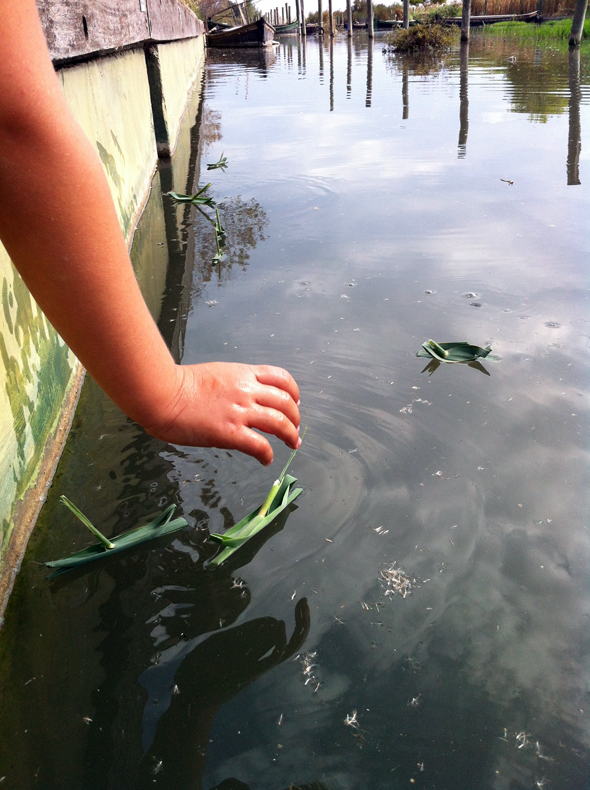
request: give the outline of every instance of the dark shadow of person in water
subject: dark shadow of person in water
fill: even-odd
[[[307,637],[310,626],[310,611],[306,598],[301,598],[295,606],[295,628],[288,640],[284,621],[271,617],[261,617],[212,635],[194,646],[184,656],[174,676],[174,684],[169,706],[158,721],[154,738],[140,765],[137,788],[153,787],[155,778],[158,787],[188,790],[200,790],[206,763],[207,745],[215,716],[220,707],[266,672],[287,660],[299,650]],[[217,787],[227,789],[248,787],[237,780],[227,780]]]

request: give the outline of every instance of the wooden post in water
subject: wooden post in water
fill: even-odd
[[[409,29],[409,0],[403,0],[403,29]]]
[[[461,41],[465,42],[469,41],[470,31],[471,5],[471,0],[463,0],[462,9],[461,36]]]
[[[581,185],[579,175],[579,164],[581,149],[581,133],[580,104],[582,96],[580,82],[580,47],[574,47],[569,50],[568,73],[570,93],[569,106],[568,147],[567,170],[567,185]]]
[[[329,25],[329,31],[330,37],[334,38],[334,22],[333,15],[332,0],[328,0]]]
[[[367,19],[368,35],[370,39],[374,38],[374,16],[373,5],[372,0],[366,0],[367,4]]]
[[[323,35],[323,11],[322,0],[318,0],[318,36]]]
[[[298,24],[299,27],[301,22],[299,0],[295,0],[296,14],[296,20]]]
[[[306,27],[306,21],[304,7],[304,0],[300,0],[301,18],[301,35],[305,38],[307,34]]]
[[[588,3],[588,0],[576,0],[569,43],[570,48],[579,46],[581,40],[586,12]]]
[[[353,33],[352,9],[351,0],[347,0],[347,33],[348,37],[352,37]],[[408,0],[404,0],[404,2],[408,2]]]

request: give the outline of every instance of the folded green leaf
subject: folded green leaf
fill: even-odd
[[[187,526],[188,522],[182,517],[171,519],[177,505],[172,504],[150,523],[142,527],[138,527],[120,534],[110,540],[112,548],[107,548],[104,542],[94,544],[65,558],[45,563],[47,567],[58,569],[58,573],[123,551],[137,546],[147,541],[164,536]],[[62,496],[62,501],[80,518],[78,509]],[[88,526],[86,517],[82,516],[81,520]]]
[[[222,152],[220,159],[215,163],[211,163],[207,164],[207,170],[221,169],[224,170],[228,167],[227,159]]]
[[[490,345],[485,348],[469,344],[467,341],[447,342],[442,342],[438,343],[430,339],[429,341],[422,344],[422,348],[417,352],[417,356],[434,359],[440,362],[459,363],[465,363],[472,362],[478,359],[487,357],[492,350]]]
[[[210,535],[210,540],[223,546],[224,550],[209,563],[209,567],[216,567],[227,559],[242,545],[248,540],[267,526],[302,493],[302,488],[293,488],[297,478],[285,474],[265,514],[260,514],[264,507],[260,505],[233,527],[226,531],[223,535],[214,533]]]
[[[213,198],[204,194],[211,185],[209,182],[194,195],[187,195],[174,192],[168,192],[167,194],[175,201],[181,203],[190,203],[194,205],[206,205],[211,208],[215,208],[215,203]]]

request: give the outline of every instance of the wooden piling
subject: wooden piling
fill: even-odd
[[[318,0],[318,36],[323,36],[323,13],[322,0]]]
[[[366,0],[367,4],[367,20],[368,34],[369,38],[374,38],[374,13],[372,0]]]
[[[332,4],[332,0],[328,0],[329,23],[329,31],[330,37],[334,37],[335,33],[334,28],[333,9]]]
[[[304,7],[304,0],[300,0],[301,16],[301,35],[305,38],[307,34],[306,27],[306,21]]]
[[[569,43],[570,48],[579,46],[582,36],[588,0],[576,0]]]
[[[409,29],[409,0],[403,0],[403,29]]]
[[[351,0],[347,0],[347,33],[348,37],[352,37],[353,33],[352,9]],[[404,0],[404,2],[408,2],[408,0]]]
[[[461,42],[468,42],[470,35],[470,28],[471,6],[471,0],[463,0],[462,9],[461,36]]]

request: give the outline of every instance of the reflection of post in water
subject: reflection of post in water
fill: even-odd
[[[402,92],[403,112],[402,116],[403,120],[407,120],[409,117],[409,78],[408,67],[404,60],[402,63]]]
[[[330,38],[329,54],[330,56],[330,111],[332,112],[334,109],[334,55],[334,49],[333,38]]]
[[[369,38],[367,52],[367,72],[366,95],[365,107],[369,108],[371,107],[372,91],[373,67],[373,54],[374,38]]]
[[[460,47],[460,126],[458,146],[458,159],[465,158],[469,124],[468,111],[469,106],[468,95],[468,72],[469,42],[462,41]]]
[[[321,85],[324,81],[324,47],[322,38],[320,38],[318,42],[319,56],[319,79]]]
[[[302,74],[305,75],[306,71],[306,53],[307,37],[302,35],[301,42],[302,67]]]
[[[352,39],[353,38],[349,37],[347,43],[347,99],[351,98],[351,90],[352,68]]]
[[[178,209],[167,195],[163,199],[163,208],[168,254],[168,266],[166,274],[166,285],[158,322],[158,326],[175,360],[180,363],[184,352],[184,339],[186,328],[186,317],[188,315],[192,289],[185,287],[192,278],[192,271],[187,274],[188,232],[190,206],[186,205],[182,210],[183,216],[181,227],[178,226]],[[186,184],[175,184],[172,160],[160,160],[159,166],[161,187],[163,195],[174,190],[191,193],[198,179],[200,152],[201,127],[203,118],[204,101],[201,95],[195,122],[190,135],[190,153]]]
[[[578,47],[569,49],[568,58],[568,70],[570,94],[569,103],[568,155],[567,164],[567,185],[580,185],[579,172],[579,162],[581,150],[581,131],[580,108],[581,95],[580,78],[580,51]]]

